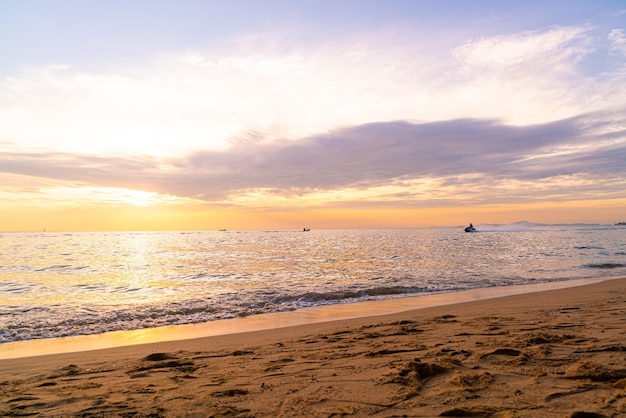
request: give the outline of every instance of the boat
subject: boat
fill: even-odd
[[[302,232],[309,232],[310,230],[310,228],[305,228],[307,227],[303,228]]]
[[[466,232],[477,232],[477,231],[470,222],[470,225],[463,230]]]

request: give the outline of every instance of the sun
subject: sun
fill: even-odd
[[[75,204],[106,204],[115,206],[124,205],[139,207],[146,207],[168,202],[175,200],[172,196],[160,194],[155,192],[127,188],[111,187],[95,187],[87,186],[85,187],[56,187],[45,190],[44,193],[51,201],[55,201],[63,205],[67,205],[69,201]]]
[[[121,202],[134,206],[141,207],[145,207],[154,205],[162,201],[157,193],[145,191],[129,189],[116,189],[117,194],[116,199]]]

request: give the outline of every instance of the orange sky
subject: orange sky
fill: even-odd
[[[446,207],[434,209],[339,209],[307,208],[274,210],[242,208],[220,209],[204,204],[137,206],[127,204],[84,207],[67,207],[52,209],[34,207],[17,211],[1,211],[0,231],[27,231],[40,232],[45,228],[48,232],[77,231],[162,230],[216,230],[220,229],[237,230],[296,229],[307,227],[316,229],[329,228],[406,228],[440,226],[456,226],[472,222],[476,225],[485,224],[504,224],[524,220],[540,223],[588,223],[611,224],[625,219],[626,199],[616,200],[524,205],[510,205],[475,207]]]

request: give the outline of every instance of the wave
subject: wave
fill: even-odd
[[[322,293],[318,292],[308,292],[298,297],[298,300],[303,301],[333,301],[337,300],[379,296],[386,296],[406,294],[423,292],[424,288],[417,288],[419,289],[401,286],[395,286],[391,287],[383,287],[366,289],[355,291],[344,291],[326,292]]]
[[[51,265],[53,266],[49,266],[35,269],[33,271],[37,272],[54,271],[65,271],[76,270],[74,271],[86,269],[90,268],[87,266],[83,266],[63,265]]]
[[[445,289],[418,287],[392,286],[355,290],[298,293],[287,295],[266,294],[242,299],[241,295],[234,293],[228,297],[222,294],[220,299],[191,299],[161,304],[119,307],[115,309],[98,308],[84,309],[73,307],[52,306],[42,307],[39,312],[31,312],[36,320],[24,322],[19,319],[24,312],[17,312],[19,308],[6,306],[0,310],[0,317],[5,317],[6,321],[4,329],[0,331],[0,343],[14,341],[94,334],[113,331],[130,330],[163,326],[200,323],[236,317],[241,317],[265,313],[292,311],[299,308],[349,302],[361,299],[398,297],[402,295],[422,293],[434,293],[459,289]]]
[[[0,293],[15,294],[13,295],[21,294],[25,294],[31,292],[37,288],[37,285],[33,284],[26,283],[13,281],[8,281],[6,282],[0,282]]]
[[[429,294],[446,292],[464,290],[477,286],[463,286],[458,284],[454,286],[428,287],[388,286],[376,287],[357,290],[341,290],[325,292],[308,292],[298,295],[284,295],[280,297],[272,299],[271,303],[280,304],[296,303],[299,306],[308,306],[346,301],[354,301],[355,299],[382,298],[407,295]]]
[[[618,263],[593,263],[591,264],[587,264],[582,267],[586,267],[589,268],[608,269],[626,267],[626,264]]]

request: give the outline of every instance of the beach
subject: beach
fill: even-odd
[[[614,417],[626,415],[626,278],[621,277],[582,286],[430,307],[384,315],[368,316],[367,311],[355,318],[247,332],[77,352],[0,360],[0,416],[73,416],[194,417],[391,416],[425,417],[440,416],[536,417]]]

